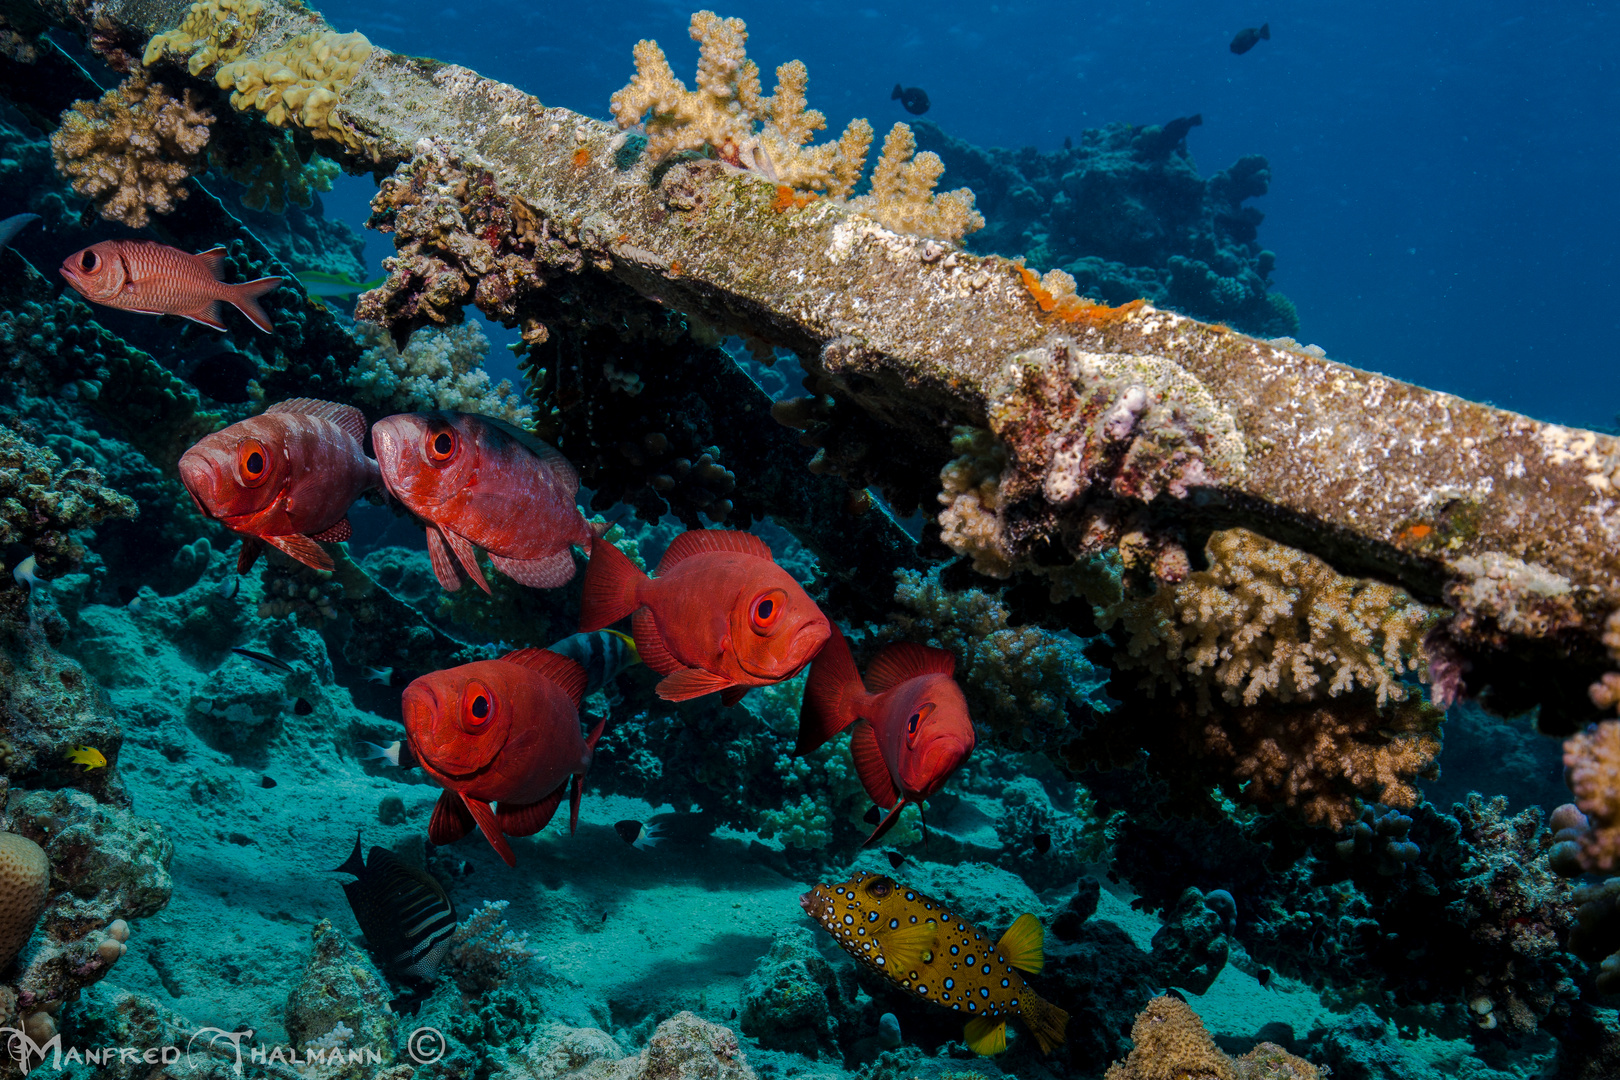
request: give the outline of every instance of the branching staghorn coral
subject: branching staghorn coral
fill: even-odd
[[[487,992],[501,985],[523,964],[535,958],[535,953],[528,945],[528,933],[513,931],[503,917],[509,900],[485,902],[462,922],[451,937],[445,967],[462,990],[470,994]]]
[[[168,214],[188,193],[184,182],[204,168],[200,154],[207,143],[213,114],[201,108],[189,88],[180,100],[170,96],[162,84],[149,83],[144,73],[131,76],[96,102],[80,101],[62,114],[62,123],[50,141],[57,168],[78,194],[95,202],[102,217],[136,228],[147,226],[150,213]]]
[[[357,322],[356,335],[367,347],[348,377],[358,399],[391,413],[441,409],[479,413],[526,426],[534,411],[505,379],[494,385],[483,368],[491,343],[474,322],[445,328],[425,327],[414,333],[402,352],[395,347],[388,333],[374,323]]]
[[[374,49],[361,33],[342,34],[326,31],[302,34],[279,48],[254,58],[237,60],[220,67],[215,80],[222,89],[232,89],[231,104],[237,111],[260,110],[270,124],[283,128],[300,127],[319,139],[333,140],[356,152],[364,148],[364,139],[342,123],[335,108],[342,94]]]
[[[895,124],[885,139],[883,150],[873,172],[871,193],[852,200],[850,207],[895,231],[959,242],[965,234],[984,227],[985,219],[974,208],[974,194],[968,187],[936,195],[934,189],[945,168],[943,161],[933,152],[916,153],[916,142],[909,125],[902,122]]]
[[[681,151],[712,148],[723,162],[757,171],[772,180],[795,189],[842,197],[849,195],[860,176],[873,133],[865,119],[853,120],[837,142],[805,147],[814,132],[826,128],[825,114],[806,108],[807,68],[796,59],[777,68],[778,85],[772,97],[763,96],[758,67],[744,55],[748,32],[741,18],[722,19],[710,10],[693,14],[689,34],[701,46],[696,89],[689,91],[674,74],[662,49],[653,40],[640,40],[634,50],[637,72],[630,83],[612,96],[611,109],[621,128],[634,127],[647,115],[648,155],[659,160]]]
[[[1128,599],[1103,613],[1103,626],[1121,619],[1130,638],[1121,665],[1148,669],[1150,678],[1178,693],[1186,682],[1196,690],[1200,712],[1210,712],[1214,695],[1231,705],[1255,706],[1268,697],[1280,702],[1314,701],[1360,690],[1375,692],[1378,707],[1405,700],[1411,689],[1400,681],[1404,671],[1422,672],[1422,639],[1440,616],[1396,587],[1372,580],[1342,577],[1323,561],[1244,529],[1213,533],[1205,549],[1210,569],[1193,573],[1177,585],[1163,585],[1147,599]]]
[[[262,0],[198,0],[190,6],[179,28],[152,37],[145,48],[142,64],[149,67],[169,52],[185,58],[190,75],[197,76],[216,63],[228,63],[240,57],[257,31],[264,5]]]

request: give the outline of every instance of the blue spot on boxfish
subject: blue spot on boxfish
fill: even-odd
[[[948,990],[954,988],[954,980],[947,978],[944,983],[945,988]]]
[[[988,989],[989,988],[981,987],[979,991],[982,997],[988,998],[989,994]]]

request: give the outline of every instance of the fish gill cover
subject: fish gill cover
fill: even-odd
[[[1058,152],[983,150],[926,121],[895,125],[872,163],[868,120],[819,145],[805,64],[783,63],[767,96],[741,19],[694,14],[695,89],[654,41],[623,42],[626,85],[601,122],[457,67],[393,52],[285,0],[199,0],[185,9],[114,0],[92,10],[15,4],[0,35],[0,144],[14,212],[39,215],[0,255],[0,533],[9,574],[0,601],[0,1075],[149,1076],[149,1062],[105,1047],[184,1053],[173,1074],[299,1077],[851,1076],[1602,1077],[1620,1069],[1620,594],[1620,443],[1344,366],[1294,339],[1300,315],[1270,284],[1277,258],[1258,243],[1270,166],[1253,154],[1204,179],[1186,146],[1203,117],[1088,129]],[[341,168],[378,177],[369,223],[396,247],[350,314],[322,284],[367,282],[361,238],[317,199]],[[504,381],[468,305],[510,332],[518,380]],[[933,116],[948,116],[949,81],[932,72]]]

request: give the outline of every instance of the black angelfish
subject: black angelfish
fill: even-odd
[[[899,100],[907,111],[913,115],[922,115],[929,111],[930,103],[928,95],[921,87],[914,87],[906,88],[897,82],[891,94],[891,100]]]
[[[365,939],[389,975],[420,983],[432,983],[449,948],[449,942],[458,922],[453,903],[439,882],[424,870],[413,867],[385,848],[373,846],[364,862],[359,836],[349,860],[333,871],[354,875],[358,880],[342,886]]]
[[[1265,23],[1259,28],[1244,28],[1235,35],[1230,44],[1230,51],[1235,54],[1241,55],[1249,51],[1261,40],[1270,40],[1269,23]]]

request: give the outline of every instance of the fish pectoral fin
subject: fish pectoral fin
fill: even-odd
[[[222,309],[219,300],[206,302],[194,310],[185,312],[173,312],[184,318],[197,323],[217,330],[224,331],[228,329],[221,319]]]
[[[312,539],[329,542],[340,542],[349,540],[352,534],[352,527],[348,519],[344,517],[321,532],[310,534]]]
[[[990,1016],[981,1016],[969,1021],[965,1027],[963,1040],[969,1049],[982,1056],[992,1056],[1001,1053],[1007,1049],[1006,1031],[1006,1022]]]
[[[490,558],[495,569],[520,583],[533,588],[555,588],[564,585],[574,577],[575,567],[572,550],[565,549],[541,559],[529,560],[510,559],[491,553]]]
[[[428,828],[429,841],[436,846],[445,846],[460,840],[476,827],[476,822],[463,804],[459,795],[449,791],[443,791],[435,805]]]
[[[511,836],[531,836],[540,831],[549,823],[559,806],[563,795],[569,784],[566,780],[557,789],[547,796],[533,803],[516,805],[505,802],[500,803],[495,812],[494,819],[502,833]]]
[[[869,847],[881,839],[899,822],[901,813],[909,803],[903,795],[884,816],[867,840],[863,843],[862,848]]]
[[[502,832],[488,803],[470,798],[461,793],[462,802],[494,849],[509,866],[515,867],[516,863],[515,855]]]
[[[643,607],[636,610],[632,616],[632,631],[634,644],[644,664],[659,675],[668,675],[686,667],[670,653],[651,609]]]
[[[454,592],[459,590],[461,583],[441,533],[437,527],[429,526],[426,530],[426,538],[430,561],[437,579],[446,591]]]
[[[886,809],[894,806],[902,794],[898,788],[883,757],[874,727],[867,720],[859,720],[851,726],[850,750],[857,774],[868,796],[880,806]]]
[[[244,535],[237,562],[237,574],[244,574],[248,572],[256,561],[264,546],[256,537]]]
[[[670,701],[684,701],[727,689],[734,685],[732,681],[721,676],[698,668],[683,668],[668,675],[657,684],[656,691],[662,699]]]
[[[879,932],[880,949],[884,960],[884,969],[892,978],[901,979],[910,977],[908,973],[919,970],[930,961],[924,955],[934,953],[939,935],[939,923],[931,918],[917,923]]]
[[[752,688],[747,686],[736,685],[721,691],[721,701],[723,706],[729,707],[738,703]]]
[[[997,943],[996,950],[998,954],[1005,957],[1008,964],[1024,972],[1037,973],[1042,971],[1044,964],[1044,930],[1038,918],[1029,912],[1020,915]]]
[[[474,545],[467,539],[454,531],[440,527],[441,532],[450,549],[472,580],[482,588],[487,594],[491,594],[491,590],[480,565]]]
[[[313,539],[298,534],[263,536],[263,540],[300,562],[317,570],[332,571],[335,567],[333,560]]]

